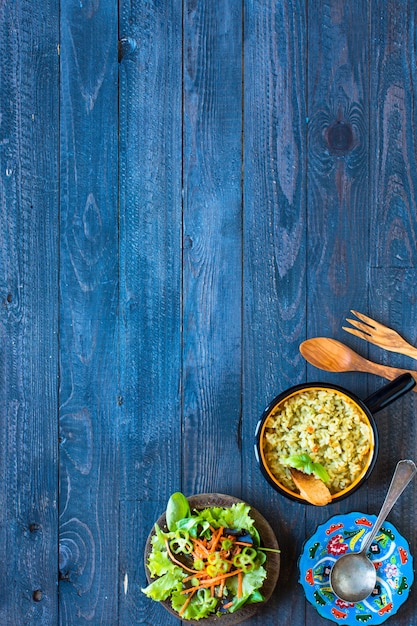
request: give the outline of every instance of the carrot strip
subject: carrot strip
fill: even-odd
[[[245,542],[236,541],[235,544],[235,545],[251,547],[253,546],[253,543]]]
[[[209,578],[205,580],[200,581],[199,585],[181,591],[181,594],[186,594],[201,588],[206,588],[216,584],[220,583],[225,579],[238,574],[242,574],[243,570],[242,569],[238,569],[233,571],[214,578]]]
[[[195,592],[192,592],[190,596],[189,595],[181,608],[181,609],[179,612],[179,616],[182,616],[191,600]]]
[[[243,569],[237,569],[237,570],[230,572],[224,574],[214,578],[212,578],[206,581],[201,581],[201,586],[210,586],[210,584],[216,584],[222,581],[223,579],[228,578],[237,574],[242,573],[243,573]]]
[[[201,570],[203,571],[198,572],[187,577],[182,580],[183,583],[188,581],[194,578],[200,578],[208,576],[205,570]]]
[[[190,568],[189,568],[175,558],[172,553],[169,547],[168,541],[166,539],[165,544],[166,548],[169,556],[173,563],[174,563],[182,568],[194,574],[199,572]]]
[[[238,574],[238,584],[237,597],[240,599],[242,596],[242,585],[243,579],[242,573],[241,570]]]
[[[211,553],[215,551],[217,545],[218,545],[220,538],[221,537],[223,533],[224,527],[220,527],[213,537],[212,536],[212,541],[211,545],[210,550]]]
[[[223,609],[227,609],[231,607],[233,603],[233,601],[229,602],[223,605]]]
[[[199,548],[203,551],[205,555],[208,555],[210,553],[206,546],[205,546],[203,542],[197,539],[192,539],[193,542],[195,546]]]

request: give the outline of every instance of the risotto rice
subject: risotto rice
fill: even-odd
[[[266,463],[272,473],[280,483],[292,491],[297,491],[285,462],[290,455],[307,453],[315,463],[322,463],[331,478],[327,485],[332,495],[345,489],[357,479],[367,463],[373,440],[373,433],[365,415],[356,404],[347,397],[336,391],[324,389],[302,390],[290,397],[274,409],[268,417],[265,424],[263,443],[263,451]]]

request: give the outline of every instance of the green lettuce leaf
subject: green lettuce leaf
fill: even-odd
[[[261,588],[266,577],[267,573],[264,567],[261,566],[249,572],[245,573],[242,578],[242,597],[248,598],[254,591]],[[228,588],[232,595],[237,596],[237,575],[229,578],[226,584]]]
[[[227,528],[238,529],[244,529],[257,538],[258,534],[255,528],[254,521],[249,514],[250,510],[250,506],[242,502],[234,503],[230,508],[213,507],[207,508],[199,512],[200,517],[216,528],[223,526]]]
[[[209,530],[210,526],[209,522],[200,516],[195,514],[194,516],[185,518],[178,520],[176,526],[177,530],[187,530],[192,537],[197,537],[198,531],[200,534]]]
[[[182,581],[185,576],[185,574],[180,567],[174,566],[173,570],[165,574],[151,583],[146,587],[141,589],[143,593],[154,600],[159,601],[163,601],[167,599],[173,591],[180,591],[182,587]]]
[[[152,578],[156,576],[161,576],[169,572],[173,572],[177,567],[170,559],[166,550],[153,550],[149,555],[147,564]]]

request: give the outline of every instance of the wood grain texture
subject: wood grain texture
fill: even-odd
[[[417,407],[415,393],[410,393],[376,415],[380,442],[380,448],[377,464],[371,479],[372,488],[369,494],[369,512],[377,513],[385,494],[396,464],[401,459],[409,459],[417,460],[417,423],[416,419]],[[401,334],[413,344],[417,346],[417,304],[415,287],[417,278],[416,269],[396,268],[372,268],[370,275],[370,315],[377,316],[379,321],[397,330],[401,329]],[[412,554],[417,555],[417,536],[415,530],[415,513],[413,509],[417,494],[417,483],[414,479],[390,513],[389,519],[408,540]],[[406,356],[386,352],[375,346],[370,346],[370,358],[398,366],[416,366],[416,361]],[[396,623],[413,626],[417,623],[417,597],[412,592],[396,618]]]
[[[120,553],[123,565],[120,576],[130,581],[127,594],[120,592],[120,623],[172,624],[179,621],[167,616],[163,608],[149,600],[140,590],[145,583],[142,557],[147,537],[154,522],[164,509],[171,493],[181,489],[181,392],[182,174],[182,6],[173,0],[168,2],[122,2],[120,6],[120,34],[123,44],[120,68],[120,257],[120,440],[121,454],[120,477],[121,515]],[[135,519],[126,518],[127,511],[135,511]],[[119,580],[120,590],[124,580]]]
[[[275,531],[282,551],[279,581],[269,603],[247,622],[252,625],[309,626],[319,619],[313,606],[305,602],[296,565],[305,539],[332,514],[349,511],[378,512],[397,460],[416,457],[416,394],[412,393],[375,415],[381,443],[377,463],[368,484],[345,501],[319,509],[292,502],[275,493],[262,476],[253,451],[256,424],[266,404],[279,392],[304,380],[326,380],[346,386],[363,398],[383,383],[380,379],[359,373],[326,373],[304,363],[298,345],[308,337],[326,335],[347,343],[362,355],[399,368],[416,367],[409,358],[380,350],[341,330],[350,309],[361,311],[392,327],[417,346],[416,76],[416,6],[412,1],[270,0],[122,0],[0,2],[0,371],[3,399],[0,415],[0,540],[0,623],[8,626],[177,624],[181,622],[140,592],[146,582],[143,554],[147,537],[172,492],[220,492],[241,497],[261,512]],[[417,557],[416,484],[411,484],[390,515]],[[395,626],[417,626],[417,596],[414,589],[394,619]]]
[[[147,539],[155,524],[165,509],[165,505],[161,505],[160,499],[156,500],[147,499],[135,501],[122,501],[120,509],[120,535],[121,539],[119,561],[119,568],[120,624],[142,624],[152,626],[159,624],[166,626],[173,626],[181,624],[180,620],[171,615],[158,603],[150,601],[143,601],[144,594],[140,590],[147,585],[144,560],[145,546],[143,542],[143,538]]]
[[[276,394],[305,378],[305,365],[298,351],[298,345],[305,337],[306,321],[306,236],[305,221],[306,185],[306,30],[306,10],[304,2],[252,2],[245,2],[244,90],[244,294],[243,427],[243,491],[245,499],[262,511],[275,530],[282,550],[280,579],[274,596],[253,624],[276,623],[277,614],[281,625],[303,624],[305,609],[301,588],[297,583],[296,563],[305,535],[305,507],[282,498],[267,486],[256,463],[253,451],[255,427],[265,406]]]
[[[342,321],[350,308],[367,307],[367,260],[369,253],[369,232],[371,216],[369,212],[369,140],[368,113],[370,104],[368,91],[369,71],[368,3],[359,1],[354,3],[334,2],[316,2],[309,10],[308,113],[308,331],[310,335],[326,335],[340,338]],[[345,379],[347,385],[353,384],[353,378],[346,374]]]
[[[183,317],[183,487],[186,494],[217,491],[232,495],[239,495],[241,484],[240,444],[241,386],[242,216],[241,212],[242,108],[242,17],[240,0],[227,0],[220,5],[190,1],[184,3],[184,142],[183,181],[184,188]]]
[[[121,10],[121,33],[137,43],[137,48],[121,60],[121,126],[125,130],[120,144],[121,216],[121,369],[123,465],[122,470],[122,497],[130,498],[135,493],[144,499],[153,498],[155,489],[159,494],[162,504],[166,504],[174,480],[176,491],[180,486],[180,447],[181,287],[181,128],[182,112],[181,29],[182,15],[173,2],[157,8],[150,3],[126,3]]]
[[[307,336],[327,336],[339,339],[355,348],[355,342],[342,331],[343,320],[351,308],[368,307],[368,276],[367,263],[360,260],[369,258],[369,232],[371,216],[369,210],[369,62],[368,3],[362,0],[352,3],[325,1],[308,6],[308,118],[307,227],[308,231],[307,274],[308,291],[307,310]],[[350,373],[336,375],[309,369],[309,379],[337,382],[363,398],[367,395],[366,378]],[[350,496],[348,509],[343,502],[328,507],[328,517],[347,510],[367,510],[367,487]],[[322,512],[309,509],[305,535],[310,536],[323,519]],[[306,604],[306,623],[312,622],[316,617],[315,607]]]
[[[117,560],[119,503],[118,492],[118,359],[117,336],[118,278],[118,161],[117,156],[118,58],[117,7],[114,1],[63,3],[61,9],[61,148],[60,319],[60,455],[61,459],[60,522],[60,624],[109,624],[117,622],[118,564]]]
[[[417,260],[417,231],[416,178],[417,168],[415,123],[416,117],[414,102],[417,83],[416,64],[415,31],[417,24],[416,3],[399,0],[376,3],[375,15],[380,17],[371,21],[372,56],[375,62],[371,65],[370,98],[374,105],[371,118],[370,171],[372,207],[372,219],[371,240],[375,242],[371,262],[374,267],[415,267]]]
[[[57,176],[58,172],[58,109],[57,54],[58,30],[56,6],[51,2],[0,3],[0,238],[0,329],[1,345],[0,368],[2,399],[0,415],[0,466],[1,476],[0,499],[0,579],[1,583],[0,620],[2,624],[48,625],[56,622],[58,614],[57,576],[58,476],[57,434],[58,396],[57,380],[58,280],[57,266],[58,254]]]

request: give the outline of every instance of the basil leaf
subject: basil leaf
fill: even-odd
[[[292,455],[285,460],[285,464],[289,466],[299,470],[307,474],[313,474],[324,482],[328,482],[330,478],[326,470],[322,464],[318,463],[314,463],[310,456],[305,453],[300,454],[296,454]]]

